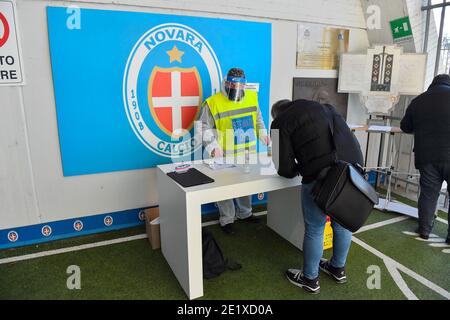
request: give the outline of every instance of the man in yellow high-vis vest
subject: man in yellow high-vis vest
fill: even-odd
[[[268,135],[259,133],[266,131],[258,103],[258,97],[255,91],[245,90],[246,80],[244,70],[237,68],[230,68],[222,84],[222,91],[208,98],[203,105],[200,120],[202,124],[203,140],[206,151],[211,157],[239,156],[244,154],[248,149],[251,153],[256,152],[257,144],[256,137],[267,145],[269,141]],[[235,218],[251,222],[260,221],[252,213],[251,195],[238,198],[217,202],[220,215],[219,223],[223,231],[228,234],[234,234],[233,225]]]

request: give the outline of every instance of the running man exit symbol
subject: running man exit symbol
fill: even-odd
[[[409,18],[409,16],[407,16],[402,18],[391,21],[390,22],[393,38],[395,40],[403,39],[403,38],[412,36],[412,30]]]

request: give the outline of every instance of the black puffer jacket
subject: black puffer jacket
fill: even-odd
[[[277,136],[272,132],[274,143],[274,161],[277,167],[279,175],[290,178],[301,175],[305,184],[309,183],[315,180],[322,169],[331,165],[335,159],[334,146],[329,127],[331,116],[333,116],[334,126],[334,138],[336,142],[337,158],[355,164],[363,165],[363,156],[358,141],[340,114],[331,105],[323,105],[312,101],[300,99],[292,102],[288,109],[280,115],[272,122],[271,129],[279,129],[279,142],[275,141]]]
[[[416,168],[420,169],[424,164],[429,164],[450,163],[450,76],[446,75],[441,75],[436,77],[426,92],[423,93],[413,100],[407,109],[404,117],[401,122],[401,129],[407,133],[414,133],[415,145],[414,149],[415,153],[415,162]]]

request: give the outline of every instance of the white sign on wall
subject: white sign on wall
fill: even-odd
[[[24,81],[21,54],[18,37],[15,4],[11,1],[0,0],[0,85],[23,85]]]
[[[314,24],[305,24],[303,23],[298,25],[297,44],[297,69],[304,69],[335,70],[339,67],[339,56],[348,51],[350,29],[337,28]]]
[[[398,101],[400,95],[417,95],[423,92],[424,86],[427,56],[426,54],[411,54],[403,53],[403,48],[393,45],[377,45],[372,48],[369,48],[365,54],[342,54],[340,62],[340,68],[338,92],[356,93],[360,94],[363,102],[369,113],[380,113],[387,114]]]

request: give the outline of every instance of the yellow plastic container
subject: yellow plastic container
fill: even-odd
[[[327,220],[324,232],[324,250],[332,248],[333,242],[333,231],[331,225],[331,221],[329,217],[327,215]]]

